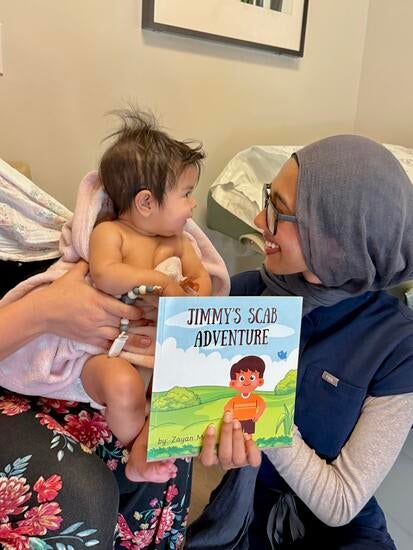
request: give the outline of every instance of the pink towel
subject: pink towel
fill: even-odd
[[[62,338],[52,334],[45,334],[30,342],[0,362],[0,386],[24,394],[42,396],[86,402],[91,402],[83,387],[79,377],[85,361],[91,356],[103,352],[100,348]],[[103,218],[113,217],[112,203],[102,188],[96,170],[86,175],[80,185],[73,218],[63,226],[60,242],[60,250],[62,257],[47,271],[22,282],[8,293],[0,302],[0,307],[14,301],[39,287],[50,283],[68,271],[77,262],[81,259],[88,261],[90,234],[96,222]],[[192,220],[188,220],[184,232],[191,240],[205,267],[211,276],[214,295],[227,295],[229,291],[229,276],[224,263],[210,241],[203,232]],[[123,352],[121,355],[134,364],[143,367],[153,367],[153,347],[150,353],[142,354]],[[155,327],[144,327],[143,332],[155,336]],[[148,311],[148,316],[154,315]]]

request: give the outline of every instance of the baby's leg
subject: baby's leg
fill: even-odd
[[[106,406],[105,416],[111,429],[118,439],[126,446],[133,443],[126,469],[127,477],[134,481],[141,481],[164,482],[176,475],[176,468],[171,460],[147,463],[146,458],[148,430],[148,422],[145,423],[145,412],[146,398],[144,384],[140,372],[127,361],[119,357],[110,358],[102,354],[91,358],[86,362],[81,375],[82,382],[87,393],[96,402]]]
[[[96,402],[106,407],[105,416],[111,429],[119,440],[126,446],[133,441],[142,429],[145,419],[145,408],[146,400],[144,383],[137,369],[124,359],[119,357],[108,357],[104,354],[92,357],[86,362],[81,375],[81,380],[88,395]]]

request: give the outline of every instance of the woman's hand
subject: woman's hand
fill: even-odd
[[[223,468],[227,470],[249,465],[256,467],[260,465],[261,461],[261,452],[251,438],[243,433],[239,420],[234,420],[230,412],[226,412],[224,416],[219,442],[218,455],[216,451],[217,436],[215,426],[211,424],[207,429],[203,437],[203,444],[199,459],[204,466],[209,466],[219,463]]]
[[[144,318],[144,314],[140,308],[125,304],[119,300],[99,291],[92,287],[84,280],[88,270],[88,264],[81,260],[67,273],[45,288],[30,294],[33,310],[33,315],[40,316],[43,320],[43,331],[52,333],[75,340],[95,345],[104,348],[108,348],[113,340],[119,335],[120,318],[128,318],[133,326],[144,326],[148,323]],[[127,345],[146,348],[151,343],[151,338],[146,335],[131,334]]]
[[[124,350],[133,353],[147,355],[155,355],[156,333],[156,326],[152,325],[147,326],[141,326],[136,328],[129,326],[128,337]]]

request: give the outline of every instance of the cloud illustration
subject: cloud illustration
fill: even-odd
[[[222,358],[219,352],[215,351],[208,353],[199,352],[197,348],[191,347],[185,350],[177,347],[175,338],[169,338],[162,344],[156,344],[156,361],[162,361],[164,367],[160,377],[156,369],[154,374],[153,391],[166,391],[175,386],[189,387],[203,385],[229,386],[230,376],[230,367],[244,356],[236,353],[231,359]],[[278,361],[268,355],[257,355],[264,360],[266,365],[264,376],[264,384],[260,389],[271,392],[289,370],[297,368],[298,349],[294,349],[285,360]]]

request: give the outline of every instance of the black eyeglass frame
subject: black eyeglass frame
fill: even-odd
[[[271,183],[264,183],[262,190],[262,206],[266,213],[266,224],[269,231],[271,233],[274,235],[277,233],[278,221],[288,221],[293,223],[297,223],[297,217],[294,215],[288,215],[280,213],[272,202],[271,199]]]

